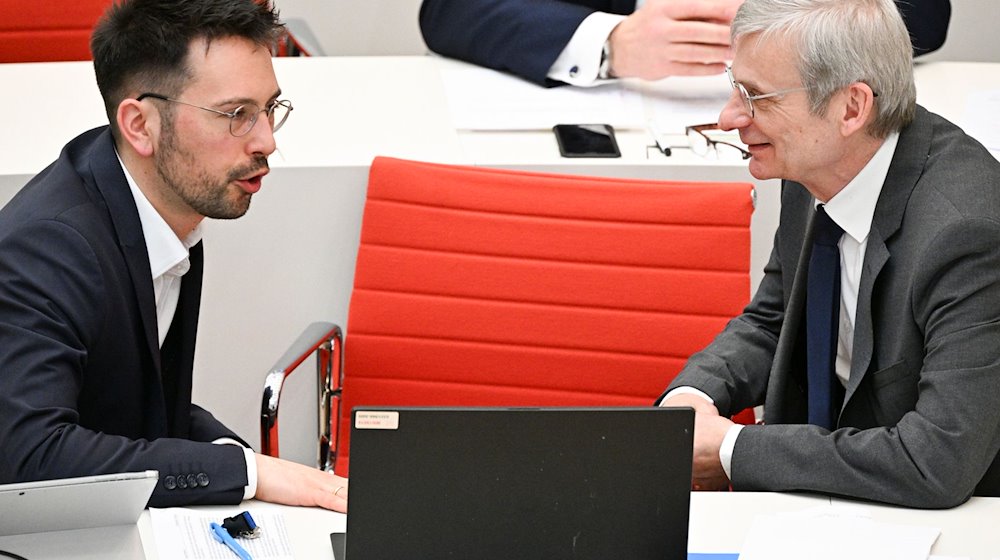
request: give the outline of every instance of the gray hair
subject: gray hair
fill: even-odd
[[[760,33],[759,40],[775,36],[789,40],[789,46],[798,50],[797,66],[802,84],[808,87],[809,108],[813,114],[822,114],[834,93],[855,82],[865,82],[878,96],[875,101],[877,114],[866,130],[873,137],[882,138],[905,127],[914,118],[916,97],[912,66],[912,48],[908,32],[893,0],[746,0],[739,9],[732,23],[731,34],[733,44],[744,37]]]

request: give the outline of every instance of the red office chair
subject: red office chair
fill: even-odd
[[[89,45],[92,29],[102,14],[112,4],[114,0],[75,0],[71,1],[33,0],[0,0],[0,13],[4,14],[0,22],[0,63],[13,62],[82,61],[92,59]],[[287,30],[277,39],[272,47],[273,54],[277,56],[296,56],[309,54],[303,42]],[[297,24],[303,31],[305,24]]]
[[[112,4],[112,0],[78,0],[62,2],[46,1],[0,0],[0,11],[4,16],[0,21],[0,62],[32,62],[90,60],[89,40],[92,28],[105,9]]]
[[[376,158],[371,167],[345,344],[340,343],[340,329],[329,323],[314,324],[268,375],[262,408],[262,453],[277,455],[277,408],[282,379],[314,350],[320,349],[320,466],[348,475],[350,412],[355,405],[605,406],[649,405],[663,391],[691,354],[703,348],[749,300],[749,230],[754,191],[751,184],[668,182],[545,174]],[[738,419],[753,422],[752,410]]]

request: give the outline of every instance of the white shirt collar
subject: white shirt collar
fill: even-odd
[[[187,272],[189,265],[189,249],[199,242],[204,234],[200,223],[182,243],[163,218],[155,209],[138,186],[118,155],[119,162],[125,175],[137,208],[147,249],[152,278],[156,279],[180,265],[179,269],[173,272],[179,276]]]
[[[850,236],[858,243],[863,243],[870,233],[876,205],[888,172],[899,137],[899,133],[891,133],[870,160],[858,174],[837,194],[826,203],[825,208],[828,215]]]

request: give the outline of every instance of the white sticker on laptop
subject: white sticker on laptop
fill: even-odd
[[[394,430],[398,429],[399,421],[399,413],[395,411],[357,411],[355,414],[355,429],[361,429],[384,430]]]

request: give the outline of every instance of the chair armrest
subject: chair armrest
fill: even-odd
[[[332,422],[339,421],[340,395],[343,378],[343,366],[342,359],[343,339],[341,327],[329,322],[317,322],[309,325],[270,370],[265,379],[261,407],[261,453],[275,457],[279,456],[278,430],[278,412],[281,392],[285,378],[293,372],[298,365],[315,352],[317,356],[316,365],[317,369],[318,423],[319,452],[317,464],[319,468],[332,471],[336,456],[338,430],[332,427]]]

